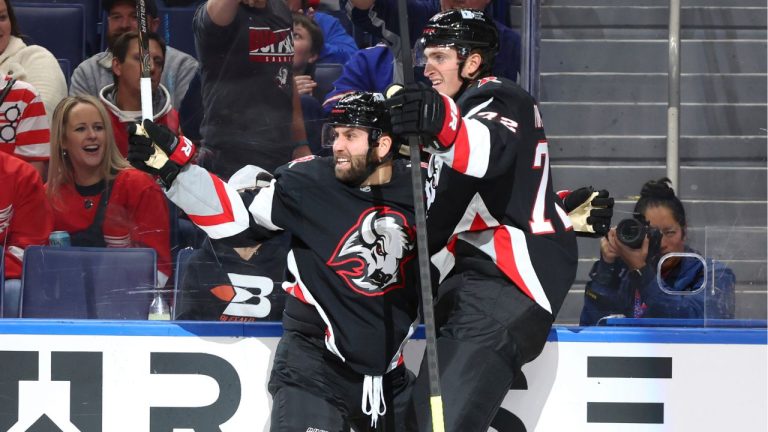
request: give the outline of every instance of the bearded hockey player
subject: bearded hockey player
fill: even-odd
[[[522,365],[534,359],[541,352],[554,319],[576,274],[577,250],[572,223],[552,187],[548,146],[536,101],[512,81],[490,75],[498,47],[497,31],[492,20],[480,11],[461,9],[439,13],[430,19],[414,49],[425,67],[424,73],[433,86],[409,85],[386,102],[391,111],[394,135],[418,135],[431,156],[427,176],[427,221],[431,261],[440,270],[440,283],[435,303],[437,343],[446,432],[485,432]],[[414,389],[414,410],[421,431],[430,430],[428,375],[423,362]]]
[[[245,237],[267,238],[269,232],[285,230],[293,235],[288,261],[289,280],[282,284],[287,296],[283,319],[284,333],[276,352],[268,388],[273,397],[271,431],[330,431],[407,430],[402,423],[409,400],[413,375],[403,366],[402,349],[417,324],[418,296],[415,281],[415,238],[410,168],[403,160],[392,160],[398,149],[391,136],[389,115],[379,94],[355,93],[343,98],[333,111],[323,134],[325,143],[333,147],[333,157],[296,160],[276,170],[274,178],[264,171],[257,176],[264,186],[242,194],[202,168],[187,164],[186,142],[181,142],[169,131],[146,120],[143,125],[149,137],[132,133],[129,160],[138,168],[159,176],[169,198],[212,238],[224,240],[235,246]]]

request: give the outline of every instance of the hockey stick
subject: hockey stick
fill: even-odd
[[[148,27],[148,23],[145,0],[136,0],[136,10],[139,33],[138,31],[139,52],[141,63],[140,91],[142,120],[148,119],[152,121],[153,117],[151,80],[151,69],[149,48]]]
[[[138,30],[139,53],[141,64],[140,91],[142,122],[145,120],[153,120],[153,109],[150,54],[149,48],[148,25],[148,18],[146,12],[146,5],[145,0],[136,0],[136,10],[138,26]],[[147,165],[158,167],[163,166],[168,160],[168,156],[153,143],[155,150],[147,161]],[[148,135],[141,125],[137,125],[137,134]]]
[[[422,308],[425,327],[426,351],[429,381],[431,418],[433,432],[444,432],[443,406],[440,385],[440,378],[436,344],[436,336],[430,267],[430,257],[428,247],[424,192],[424,183],[421,171],[421,157],[418,137],[410,136],[408,140],[410,155],[412,182],[417,239],[417,253],[419,264]],[[404,84],[408,85],[414,82],[410,43],[406,0],[397,0],[400,32],[400,49],[398,55]]]

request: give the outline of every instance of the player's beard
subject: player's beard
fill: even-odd
[[[340,169],[336,163],[339,155],[334,155],[334,170],[336,178],[343,183],[352,186],[357,186],[363,183],[375,169],[375,162],[373,159],[373,152],[370,151],[363,155],[352,156],[347,154],[343,156],[349,159],[349,167],[345,169]]]

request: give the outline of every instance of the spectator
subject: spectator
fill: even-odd
[[[350,92],[359,90],[381,92],[392,82],[403,83],[403,77],[399,76],[400,66],[396,61],[399,57],[400,44],[399,25],[396,0],[350,0],[347,6],[352,22],[364,30],[376,36],[383,42],[355,54],[345,65],[343,73],[334,84],[334,90],[329,93],[323,107],[326,114],[341,97]],[[409,35],[420,35],[429,18],[438,12],[457,8],[484,9],[489,5],[490,0],[408,0]],[[494,21],[499,33],[499,53],[493,69],[493,75],[517,81],[520,68],[520,38],[517,33],[502,23]],[[411,40],[412,45],[417,41]]]
[[[150,247],[156,250],[158,258],[158,286],[164,286],[171,272],[168,205],[158,185],[143,172],[130,168],[125,160],[120,155],[115,144],[109,116],[101,103],[92,96],[66,97],[57,107],[54,113],[52,126],[51,157],[46,192],[53,211],[54,229],[69,232],[72,246],[111,247]]]
[[[201,63],[204,116],[201,132],[203,137],[198,163],[226,179],[243,166],[251,164],[271,171],[294,158],[310,154],[306,139],[299,97],[293,82],[292,62],[294,50],[292,38],[292,18],[284,0],[209,0],[198,8],[193,21],[193,28]]]
[[[177,311],[175,319],[182,320],[223,321],[251,322],[256,321],[281,321],[286,296],[280,285],[283,279],[285,264],[284,258],[287,250],[284,237],[278,237],[265,242],[253,242],[251,246],[232,247],[222,242],[208,240],[204,242],[202,248],[194,251],[187,262],[179,290],[183,300],[176,305]],[[271,252],[264,255],[262,249],[270,249],[276,247],[283,249],[282,258]]]
[[[330,112],[336,102],[348,94],[361,90],[375,92],[385,92],[386,88],[394,82],[403,82],[399,67],[395,60],[389,47],[383,42],[372,47],[360,50],[352,56],[348,62],[344,64],[341,75],[334,83],[334,89],[326,95],[326,99],[323,103],[323,109],[326,114]]]
[[[141,97],[139,85],[141,74],[141,64],[138,33],[132,31],[120,35],[113,44],[112,53],[113,53],[112,66],[114,84],[107,85],[101,91],[99,97],[109,112],[117,148],[123,157],[127,157],[128,145],[127,125],[141,120]],[[163,71],[166,49],[165,45],[161,38],[155,33],[148,33],[150,58],[154,121],[164,125],[180,134],[179,117],[178,113],[172,106],[169,92],[160,82],[160,78]]]
[[[48,119],[44,105],[37,90],[30,84],[5,75],[0,80],[4,86],[0,90],[0,152],[12,154],[32,165],[44,179],[47,175],[47,164],[50,148],[50,133]]]
[[[27,163],[13,156],[0,151],[0,212],[0,243],[4,251],[4,278],[10,280],[16,280],[21,277],[23,257],[25,248],[31,245],[46,245],[52,228],[52,218],[47,206],[41,176]],[[6,298],[5,312],[10,312],[3,316],[15,316],[18,311],[11,309],[14,303],[11,299],[18,299],[19,282],[6,282],[5,291]]]
[[[687,245],[687,227],[685,211],[682,203],[675,194],[669,179],[663,178],[657,181],[649,181],[643,185],[639,199],[634,208],[635,214],[648,223],[651,230],[637,249],[627,245],[618,239],[616,228],[611,229],[606,237],[601,239],[601,255],[589,274],[591,280],[586,284],[583,308],[580,321],[581,325],[596,325],[600,319],[609,315],[618,314],[628,317],[699,318],[733,318],[735,277],[732,271],[720,263],[709,261],[708,275],[714,274],[714,280],[708,282],[708,288],[694,295],[677,295],[665,293],[657,282],[657,265],[663,255],[673,252],[696,252]],[[703,285],[704,267],[699,259],[688,257],[678,257],[665,260],[662,266],[660,275],[667,291],[682,292],[693,292]],[[715,294],[711,294],[710,288],[714,288]]]
[[[92,95],[98,97],[102,89],[113,82],[112,70],[113,66],[112,46],[119,36],[130,31],[138,31],[135,0],[102,0],[103,9],[107,12],[107,28],[108,48],[103,52],[94,55],[82,62],[72,73],[69,95]],[[161,77],[161,81],[171,95],[171,104],[175,107],[179,107],[184,97],[198,67],[198,62],[192,56],[168,46],[166,54],[165,65]],[[155,0],[145,0],[149,31],[156,33],[160,25],[160,21]]]
[[[315,65],[324,42],[322,32],[315,21],[303,14],[293,13],[294,52],[293,67],[295,86],[300,97],[305,128],[310,148],[313,154],[320,154],[322,150],[320,144],[320,134],[324,117],[320,100],[313,95],[317,88],[317,84],[314,80]]]
[[[344,64],[358,49],[354,40],[336,17],[320,11],[316,11],[310,7],[308,0],[286,0],[286,1],[291,12],[296,13],[304,14],[317,23],[325,41],[319,54],[317,61],[319,63],[335,63]]]
[[[25,81],[37,89],[43,102],[49,120],[54,109],[59,101],[66,96],[67,91],[65,77],[55,57],[44,47],[36,45],[27,45],[21,38],[21,34],[10,0],[0,0],[0,75],[8,75],[19,80]]]

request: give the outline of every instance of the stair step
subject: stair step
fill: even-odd
[[[668,40],[612,40],[590,39],[588,40],[541,40],[540,73],[567,72],[668,73]],[[766,39],[751,40],[683,40],[681,46],[681,73],[766,73]]]
[[[576,136],[583,135],[667,135],[667,103],[561,103],[542,102],[540,105],[547,134]],[[768,114],[765,104],[681,104],[680,113],[680,135],[752,135],[750,136],[765,134]]]
[[[736,261],[718,260],[732,270],[737,280],[738,285],[744,290],[756,290],[760,287],[764,288],[766,284],[766,262],[748,261],[741,260]],[[584,285],[590,280],[589,274],[595,261],[597,260],[597,255],[588,259],[580,258],[576,278],[574,285]],[[703,257],[708,258],[704,254],[700,250],[700,253]],[[595,244],[600,241],[594,240]],[[583,255],[580,250],[580,256]]]
[[[721,221],[709,226],[697,220],[688,219],[687,244],[704,256],[739,266],[744,277],[739,280],[764,283],[766,279],[766,244],[765,231],[761,232],[752,239],[741,239],[740,245],[727,248],[717,248],[718,234],[712,234],[712,230],[718,229],[717,225],[722,226],[725,232],[731,227],[723,225],[733,221]],[[580,267],[595,261],[600,255],[600,244],[599,239],[580,237],[578,239],[580,266],[578,280],[585,281],[589,268],[584,269]],[[617,208],[612,221],[613,227],[623,220],[632,217],[624,211],[631,211],[634,206],[634,202],[624,210]],[[695,213],[693,208],[684,203],[686,210],[686,217],[692,216],[701,217]]]
[[[585,40],[589,39],[600,40],[667,40],[669,35],[668,27],[637,28],[633,27],[617,28],[613,27],[603,28],[590,27],[564,28],[543,28],[540,33],[540,38],[544,40]],[[755,40],[766,39],[766,29],[742,28],[680,28],[680,40]],[[513,25],[512,28],[520,32],[520,25]]]
[[[594,28],[600,29],[617,28],[630,32],[636,28],[645,30],[653,28],[668,29],[669,21],[669,8],[667,4],[660,6],[588,6],[569,5],[565,6],[545,6],[541,8],[540,19],[543,32],[553,29],[572,29],[576,30]],[[708,6],[681,7],[681,29],[733,29],[737,30],[752,29],[766,31],[766,8],[764,3],[762,7]],[[522,8],[511,8],[510,23],[522,23]]]
[[[681,184],[678,188],[678,195],[687,200],[739,200],[766,201],[766,168],[696,167],[682,166],[680,172]],[[666,176],[666,167],[651,165],[605,166],[558,165],[552,164],[552,173],[555,190],[566,189],[582,186],[586,181],[597,187],[610,189],[613,196],[619,199],[636,199],[643,183],[650,179],[657,179]]]
[[[668,73],[651,73],[638,74],[632,73],[619,74],[607,73],[545,73],[540,75],[541,85],[540,101],[551,103],[564,101],[573,102],[668,102]],[[768,91],[765,74],[681,74],[680,95],[682,103],[766,103]]]
[[[547,136],[553,163],[562,164],[578,163],[592,165],[601,165],[614,163],[645,163],[666,164],[666,136],[569,136],[547,134]],[[679,151],[681,165],[713,165],[766,166],[768,148],[765,134],[756,136],[680,136]]]
[[[625,6],[630,7],[639,5],[637,0],[544,0],[542,3],[542,9],[550,7],[563,6],[583,6],[588,7],[611,6]],[[723,7],[724,0],[684,0],[681,5],[687,7],[699,7],[703,6],[716,7]],[[727,5],[734,7],[766,7],[765,0],[728,0]],[[669,0],[645,0],[641,3],[646,6],[669,7]],[[511,0],[512,7],[519,7],[524,0]]]
[[[768,312],[765,305],[768,304],[768,295],[764,288],[755,290],[740,290],[737,279],[736,304],[735,319],[759,319],[764,320],[768,318]],[[584,288],[584,284],[579,285],[574,285],[568,293],[555,322],[560,325],[578,325],[581,311],[583,306]]]

